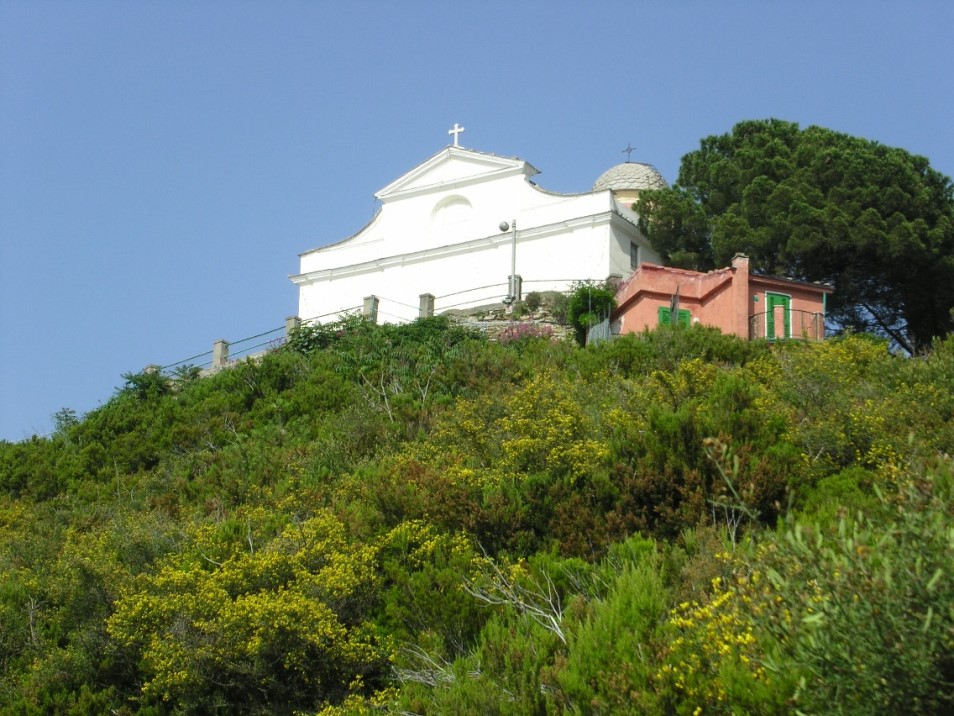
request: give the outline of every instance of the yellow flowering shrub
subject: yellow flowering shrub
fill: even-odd
[[[428,647],[453,654],[471,641],[487,615],[464,590],[464,583],[483,570],[488,559],[476,551],[470,538],[462,533],[449,534],[421,520],[406,520],[376,540],[377,557],[381,579],[378,591],[380,606],[379,623],[385,623],[401,642],[412,643],[422,642]]]
[[[652,372],[652,377],[655,384],[659,386],[658,399],[665,401],[676,407],[688,400],[704,395],[710,391],[719,373],[719,368],[714,364],[698,358],[692,358],[678,363],[675,370],[669,371],[657,370]]]
[[[599,440],[595,416],[588,414],[579,394],[579,387],[545,372],[533,376],[521,387],[509,394],[501,396],[486,396],[472,400],[458,400],[451,412],[442,417],[424,443],[407,450],[414,460],[444,466],[449,480],[480,487],[495,486],[508,475],[540,473],[578,477],[606,458],[609,449]]]
[[[155,573],[141,576],[121,595],[107,629],[118,644],[139,654],[146,679],[141,690],[147,701],[161,701],[207,708],[221,698],[233,703],[283,704],[287,698],[310,704],[341,699],[355,675],[382,669],[387,661],[387,649],[378,642],[363,615],[376,581],[374,548],[348,544],[342,524],[326,512],[284,527],[274,537],[259,543],[252,532],[225,544],[215,538],[216,526],[207,525],[196,528],[191,556],[168,559]]]
[[[501,463],[504,468],[514,472],[547,472],[551,474],[580,477],[607,457],[608,450],[605,444],[595,438],[595,425],[569,384],[546,373],[542,373],[535,376],[507,401],[507,411],[497,424],[500,437]]]
[[[353,693],[346,698],[341,704],[327,706],[316,714],[316,716],[373,716],[387,711],[388,707],[395,701],[399,692],[395,687],[389,687],[376,692],[369,696],[360,695],[360,683],[356,683],[351,685]]]
[[[736,713],[747,704],[752,708],[747,713],[772,712],[774,702],[781,694],[763,664],[765,649],[753,619],[770,593],[770,588],[758,570],[748,574],[729,571],[730,577],[713,577],[708,599],[682,602],[672,609],[662,633],[669,637],[664,649],[662,661],[656,676],[658,690],[669,698],[676,713]],[[719,556],[728,561],[728,553]]]

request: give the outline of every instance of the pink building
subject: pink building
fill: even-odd
[[[612,317],[619,333],[632,333],[677,321],[685,325],[700,324],[714,327],[747,339],[805,338],[819,340],[823,338],[826,297],[833,291],[830,287],[749,273],[749,257],[737,254],[729,267],[705,273],[647,263],[643,263],[620,288],[616,296],[618,306]]]

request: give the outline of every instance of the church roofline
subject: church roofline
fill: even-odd
[[[608,193],[611,190],[599,190],[595,191],[591,190],[586,190],[578,192],[562,192],[545,188],[533,182],[529,182],[532,187],[538,191],[551,196],[564,197],[581,197],[604,192]]]
[[[524,164],[532,170],[532,176],[541,173],[536,167],[529,162],[516,156],[505,156],[490,152],[457,146],[449,145],[431,157],[436,156],[447,150],[454,150],[463,153],[468,153],[485,157],[492,159],[497,159],[518,162]]]
[[[370,228],[380,218],[382,211],[382,207],[378,206],[371,220],[357,231],[346,237],[337,241],[299,253],[299,258],[303,257],[310,254],[339,246],[356,238]]]
[[[518,158],[506,158],[493,154],[449,145],[441,150],[396,179],[374,194],[376,198],[384,202],[400,197],[405,197],[440,189],[451,188],[458,184],[470,183],[476,180],[481,181],[513,174],[522,174],[528,179],[540,172],[532,164]],[[454,157],[476,160],[489,168],[485,173],[423,186],[413,186],[413,182],[437,166]]]

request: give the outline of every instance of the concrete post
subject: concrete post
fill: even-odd
[[[510,296],[513,297],[515,303],[522,300],[522,275],[512,275],[507,277],[510,287]]]
[[[301,319],[297,316],[290,316],[285,319],[285,340],[288,341],[294,332],[301,327],[302,323]]]
[[[220,339],[214,342],[211,369],[215,370],[223,368],[228,365],[229,357],[229,342],[223,339]]]
[[[161,369],[160,365],[154,364],[150,364],[145,367],[143,372],[147,374],[152,374],[159,373]]]
[[[434,307],[435,299],[434,295],[428,293],[424,293],[419,296],[420,301],[419,306],[419,318],[433,317],[434,313]]]
[[[373,323],[377,324],[378,309],[379,301],[378,297],[372,295],[364,298],[362,315]]]

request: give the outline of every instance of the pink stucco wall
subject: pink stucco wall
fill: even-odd
[[[678,290],[680,308],[691,312],[692,322],[718,328],[724,332],[749,339],[751,329],[755,337],[766,337],[766,322],[762,315],[766,310],[766,292],[790,297],[791,336],[796,337],[822,338],[823,332],[824,295],[832,291],[827,287],[750,274],[748,257],[739,255],[734,258],[731,267],[705,273],[644,263],[618,291],[615,317],[621,333],[632,333],[654,328],[659,324],[659,306],[668,307]],[[784,324],[783,309],[778,308],[776,336],[781,336],[781,328]]]

